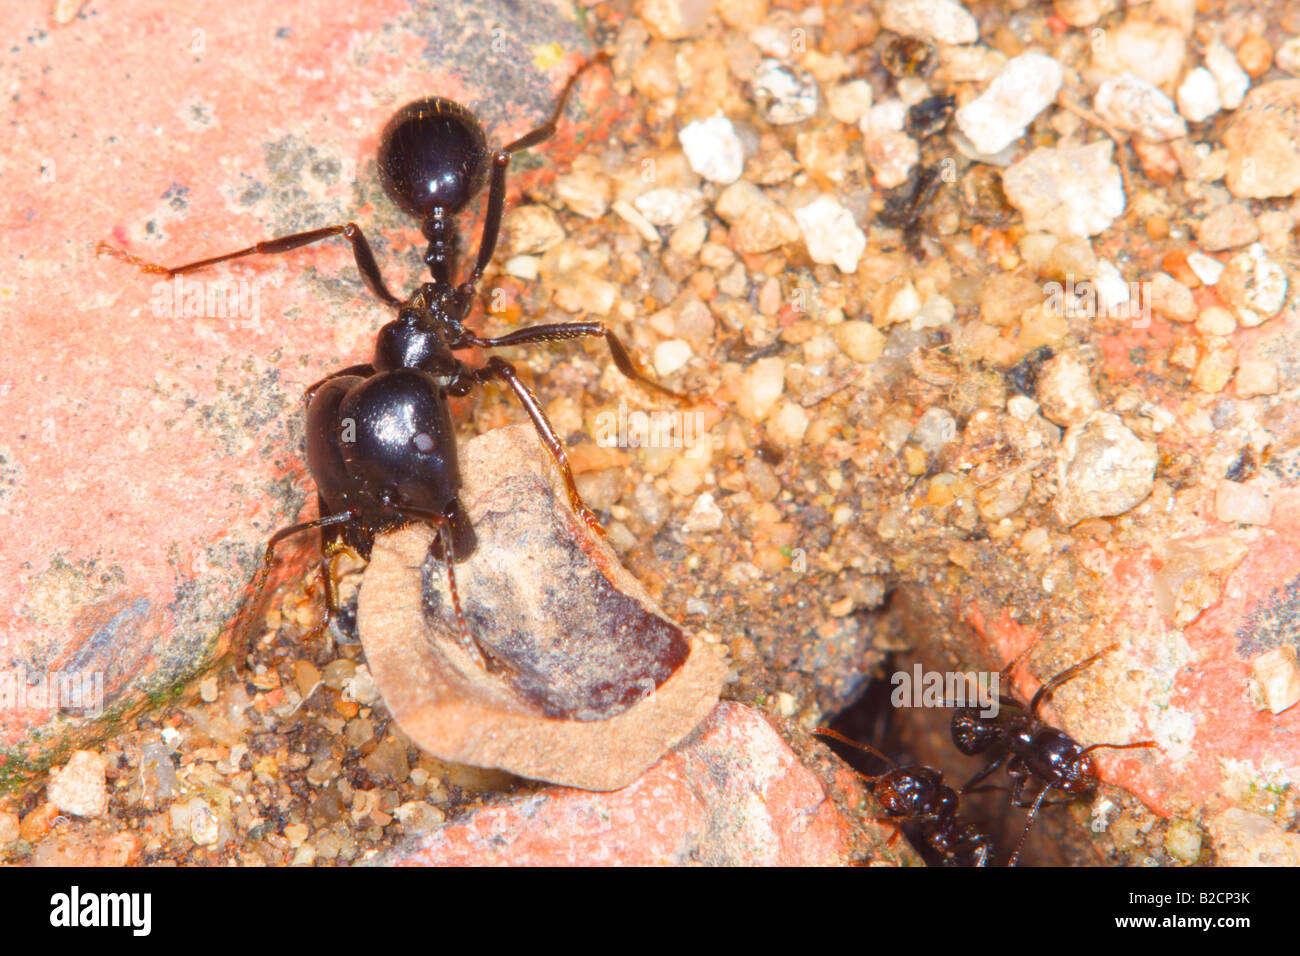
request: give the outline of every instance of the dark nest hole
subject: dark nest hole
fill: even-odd
[[[957,791],[990,762],[985,755],[965,756],[952,743],[950,729],[953,707],[895,707],[892,701],[895,687],[890,678],[898,672],[911,673],[918,662],[924,671],[948,671],[952,666],[941,666],[918,651],[887,653],[860,697],[828,722],[831,729],[888,755],[898,767],[917,763],[943,771],[943,782]],[[995,849],[988,865],[1003,866],[1024,832],[1028,810],[1011,806],[1006,771],[999,769],[971,794],[961,794],[957,819],[977,825],[992,837]],[[1101,862],[1065,805],[1043,808],[1029,833],[1016,865],[1020,866],[1096,865]],[[857,772],[877,776],[890,767],[875,755],[833,742],[832,749]],[[906,826],[902,832],[928,865],[942,865],[936,854],[921,841],[919,827]]]

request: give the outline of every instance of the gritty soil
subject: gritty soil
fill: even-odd
[[[1184,319],[1129,347],[1126,321],[1069,309],[1041,310],[1042,284],[1116,262],[1126,279],[1166,272],[1188,291],[1200,284],[1187,259],[1202,218],[1233,201],[1221,181],[1166,144],[1142,144],[1095,113],[1078,80],[1094,60],[1087,27],[1072,27],[1051,4],[978,5],[982,48],[993,65],[971,67],[973,80],[931,50],[907,49],[861,4],[814,6],[721,2],[722,19],[682,40],[623,2],[593,7],[595,37],[612,52],[615,86],[636,104],[625,126],[607,141],[588,143],[573,167],[522,198],[510,215],[476,326],[491,335],[527,322],[567,321],[583,311],[610,324],[659,379],[693,396],[708,438],[691,450],[597,445],[602,413],[673,408],[624,380],[600,343],[509,351],[568,445],[580,488],[625,564],[672,618],[724,648],[731,672],[723,694],[806,729],[831,721],[896,753],[970,775],[979,763],[954,758],[942,719],[882,722],[889,707],[855,706],[883,667],[1000,668],[954,616],[954,607],[975,597],[1012,609],[1023,625],[1064,636],[1030,660],[1041,678],[1088,654],[1078,643],[1107,585],[1078,561],[1086,545],[1176,537],[1185,510],[1181,493],[1201,483],[1205,461],[1169,450],[1161,434],[1200,416],[1237,457],[1253,447],[1248,424],[1218,397],[1237,366],[1202,289]],[[358,648],[313,633],[321,596],[308,577],[279,592],[239,674],[227,660],[170,703],[140,717],[97,749],[107,759],[108,812],[89,821],[60,814],[41,782],[4,804],[21,831],[3,852],[8,863],[337,864],[361,862],[477,807],[541,787],[501,773],[447,765],[420,752],[391,721]],[[1097,236],[1062,240],[1028,228],[1000,185],[1001,166],[954,146],[952,110],[973,100],[1006,60],[1033,49],[1054,58],[1069,76],[1061,96],[1032,120],[1020,148],[1109,143],[1123,179],[1125,206]],[[1160,451],[1134,505],[1081,498],[1073,523],[1060,521],[1057,455],[1074,401],[1113,412],[1127,435]],[[1025,862],[1177,863],[1162,820],[1133,797],[1109,788],[1119,812],[1105,836],[1085,836],[1088,808],[1053,812]],[[1183,40],[1190,61],[1216,33],[1256,77],[1281,77],[1270,56],[1299,27],[1293,7],[1199,4],[1196,32]],[[736,185],[703,179],[681,153],[680,130],[722,111],[746,158]],[[863,241],[847,265],[815,260],[791,212],[829,195]],[[898,164],[903,139],[872,140],[845,84],[866,81],[874,104],[951,94],[953,104],[928,103],[899,134],[917,149],[914,162]],[[1283,230],[1268,254],[1293,265],[1295,207],[1288,198],[1245,201],[1246,231]],[[460,410],[466,435],[520,421],[510,396],[491,388]],[[788,124],[781,110],[801,110],[798,92],[755,93],[754,77],[764,57],[783,63],[791,88],[819,87],[811,116]],[[1014,841],[1022,812],[1006,814],[1004,793],[979,810]],[[1194,129],[1213,156],[1234,114],[1223,110]],[[1098,29],[1117,31],[1134,9],[1099,3]],[[635,181],[650,167],[663,194],[638,203]],[[1121,706],[1080,679],[1080,699],[1103,709]],[[1177,426],[1157,410],[1173,396],[1182,406]],[[1044,368],[1067,383],[1043,395]],[[1174,289],[1163,306],[1173,313],[1184,301]]]

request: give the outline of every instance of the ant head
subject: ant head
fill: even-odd
[[[386,193],[404,211],[422,221],[432,217],[438,209],[452,214],[464,207],[483,187],[489,170],[489,152],[484,131],[472,113],[461,105],[442,98],[427,98],[407,104],[393,116],[383,130],[378,153],[379,175]]]
[[[1095,764],[1091,757],[1081,745],[1068,735],[1056,728],[1043,727],[1027,742],[1026,747],[1034,753],[1033,761],[1042,775],[1053,780],[1055,788],[1071,794],[1081,794],[1089,791],[1097,784],[1097,773]]]
[[[951,734],[955,745],[959,751],[968,756],[986,751],[1002,738],[1003,730],[996,717],[983,717],[977,709],[966,707],[955,711],[951,726]]]
[[[1065,782],[1060,788],[1070,793],[1084,793],[1092,789],[1097,783],[1097,769],[1092,757],[1086,753],[1080,753],[1068,762],[1065,777]]]

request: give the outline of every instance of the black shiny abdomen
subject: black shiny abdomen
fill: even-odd
[[[308,462],[325,507],[330,514],[352,509],[358,513],[359,535],[349,535],[350,543],[367,555],[374,533],[415,520],[403,507],[444,514],[455,499],[461,484],[454,430],[445,396],[435,377],[419,369],[403,368],[366,377],[344,376],[329,381],[315,393],[308,411]]]
[[[455,213],[482,189],[489,168],[486,136],[472,113],[459,104],[440,98],[426,98],[409,103],[394,115],[383,131],[378,154],[378,169],[383,187],[392,200],[406,212],[423,220],[433,215],[435,208]]]

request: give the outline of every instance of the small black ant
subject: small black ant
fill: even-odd
[[[1062,731],[1049,725],[1039,717],[1039,710],[1056,689],[1117,648],[1119,644],[1112,644],[1051,678],[1039,688],[1027,706],[1021,701],[1000,694],[1001,707],[994,716],[984,716],[979,707],[959,707],[952,716],[951,733],[957,749],[969,756],[996,750],[1001,753],[962,787],[962,793],[970,793],[975,785],[1004,765],[1012,781],[1011,802],[1013,806],[1030,809],[1024,830],[1007,864],[1014,866],[1046,795],[1054,789],[1076,798],[1093,793],[1099,782],[1096,766],[1090,754],[1099,749],[1161,748],[1153,741],[1118,744],[1095,744],[1084,747]],[[1000,676],[1005,680],[1032,650],[1033,644],[1004,668]],[[1026,801],[1024,792],[1031,780],[1044,785],[1032,802]]]
[[[243,249],[169,268],[148,262],[103,242],[97,248],[151,273],[173,276],[246,256],[284,253],[340,234],[351,243],[355,262],[368,289],[398,314],[379,331],[372,361],[332,373],[307,389],[307,461],[318,491],[320,517],[278,530],[269,541],[253,594],[260,593],[272,566],[275,547],[289,536],[315,528],[321,529],[325,610],[318,632],[342,614],[332,574],[334,558],[346,549],[368,559],[376,535],[417,520],[437,529],[463,646],[481,666],[485,659],[469,632],[456,589],[454,561],[473,552],[474,538],[457,497],[461,486],[456,439],[447,400],[494,379],[507,384],[523,407],[563,477],[573,510],[592,531],[604,534],[595,515],[581,498],[561,442],[538,400],[509,363],[492,356],[482,368],[471,368],[452,354],[470,346],[488,349],[595,336],[603,337],[617,367],[626,376],[675,399],[686,398],[646,377],[636,366],[622,342],[600,321],[531,326],[494,338],[479,337],[463,325],[475,299],[476,286],[494,255],[504,209],[507,171],[512,155],[552,137],[576,82],[587,69],[609,57],[600,52],[570,76],[548,121],[500,149],[490,150],[483,128],[470,109],[444,98],[423,98],[400,108],[384,127],[378,152],[379,175],[386,193],[401,210],[418,220],[427,245],[424,260],[433,276],[404,301],[389,292],[362,229],[350,222],[272,239]],[[456,218],[487,184],[486,212],[475,263],[467,279],[458,285],[451,278],[461,242]]]
[[[853,740],[829,728],[817,728],[811,733],[839,741],[871,754],[892,765],[890,769],[879,775],[858,774],[870,783],[872,792],[885,811],[883,821],[899,826],[917,825],[920,829],[920,842],[934,853],[944,866],[986,866],[992,851],[992,842],[989,836],[976,825],[956,819],[959,802],[958,794],[942,782],[942,771],[920,765],[898,765],[871,746]],[[897,829],[889,842],[899,835]]]

